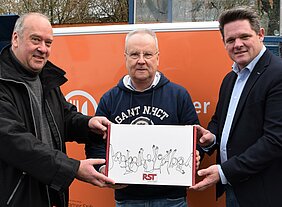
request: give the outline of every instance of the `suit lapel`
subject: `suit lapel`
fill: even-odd
[[[223,95],[223,102],[221,112],[221,117],[224,117],[220,123],[219,130],[220,131],[222,131],[224,126],[227,114],[228,109],[231,96],[233,89],[235,83],[237,78],[237,74],[236,73],[232,71],[230,74],[230,75],[226,80],[226,84],[223,85],[224,89],[224,91],[226,91]]]
[[[265,53],[258,62],[251,73],[242,92],[236,111],[234,116],[231,128],[229,135],[230,138],[238,120],[241,115],[243,109],[246,103],[246,101],[250,92],[255,85],[257,81],[266,69],[269,64],[270,60],[270,56],[269,51],[266,51]]]

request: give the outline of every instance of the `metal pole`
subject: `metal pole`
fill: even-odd
[[[135,11],[136,13],[135,9],[135,5],[134,7],[135,3],[135,0],[130,0],[128,1],[129,5],[129,8],[128,13],[129,11],[128,19],[128,23],[130,24],[134,24],[135,22]]]
[[[168,8],[167,6],[168,12],[168,22],[170,22],[170,24],[173,20],[172,4],[172,0],[168,0]]]
[[[279,24],[280,26],[279,30],[280,32],[280,36],[282,36],[282,0],[280,0],[280,16],[279,14],[280,18],[280,22]]]

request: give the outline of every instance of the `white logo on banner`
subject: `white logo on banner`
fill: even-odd
[[[85,115],[94,115],[98,105],[94,98],[88,93],[84,91],[80,90],[75,90],[73,91],[72,91],[65,96],[66,100],[76,106],[78,111]]]

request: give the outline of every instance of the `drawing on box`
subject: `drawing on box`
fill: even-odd
[[[109,166],[109,170],[118,167],[124,170],[124,175],[128,174],[135,173],[140,170],[147,173],[154,173],[152,172],[165,173],[165,171],[168,175],[173,171],[180,172],[178,173],[184,174],[188,171],[192,169],[193,163],[193,152],[186,157],[180,156],[177,153],[177,149],[171,149],[167,150],[159,149],[159,147],[155,145],[152,145],[151,152],[147,152],[141,147],[138,152],[134,152],[126,149],[124,153],[120,151],[115,151],[114,147],[110,144]]]

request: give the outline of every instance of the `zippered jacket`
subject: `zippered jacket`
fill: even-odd
[[[65,154],[66,150],[65,142],[70,141],[85,142],[88,132],[88,122],[90,118],[81,114],[76,111],[76,107],[68,103],[65,99],[59,87],[68,80],[64,76],[65,72],[48,61],[44,67],[40,74],[39,74],[43,90],[43,97],[42,106],[47,118],[50,130],[52,135],[53,149],[49,146],[41,141],[36,135],[38,130],[34,122],[35,118],[38,114],[34,114],[31,105],[31,98],[25,82],[22,77],[27,76],[27,72],[15,59],[12,55],[10,49],[10,45],[2,50],[0,57],[0,207],[10,206],[17,207],[21,206],[26,207],[49,207],[55,205],[58,207],[68,207],[68,188],[74,179],[79,167],[80,161],[70,158]],[[35,77],[30,76],[31,79]]]

